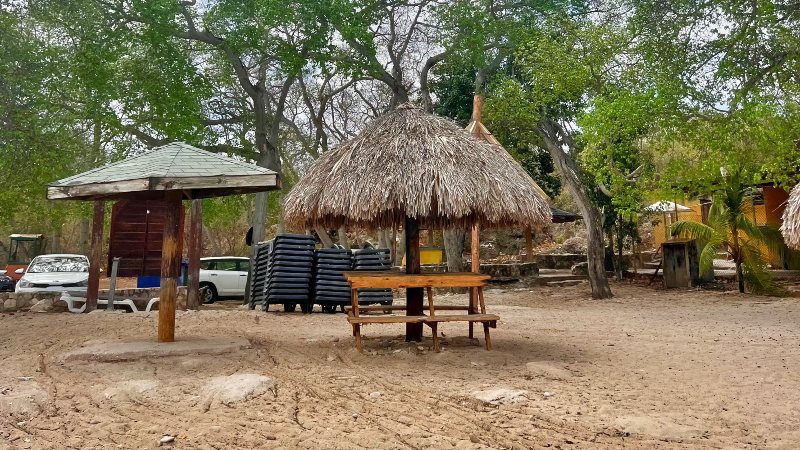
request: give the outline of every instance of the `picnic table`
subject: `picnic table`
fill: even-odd
[[[357,348],[361,352],[361,326],[365,324],[420,323],[430,326],[433,336],[434,351],[440,351],[438,332],[438,324],[442,322],[469,322],[469,337],[473,338],[473,323],[483,323],[486,350],[491,350],[491,342],[489,328],[495,328],[500,316],[486,313],[483,289],[491,276],[472,272],[412,274],[382,271],[378,272],[360,271],[343,273],[352,290],[351,306],[346,308],[349,322],[352,326]],[[358,289],[397,288],[425,288],[427,295],[427,314],[415,315],[394,315],[390,312],[407,310],[407,305],[360,306],[358,300]],[[434,306],[433,287],[446,288],[466,287],[473,291],[468,305],[444,305]],[[362,312],[376,312],[384,314],[361,315]],[[452,314],[457,311],[466,311],[466,314]],[[447,314],[437,314],[437,311],[447,311]]]

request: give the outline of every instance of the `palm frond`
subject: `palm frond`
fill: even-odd
[[[699,263],[701,273],[706,273],[713,270],[713,264],[717,254],[725,242],[719,235],[715,235],[713,238],[703,244],[701,242],[702,247]]]
[[[753,245],[753,241],[748,241],[741,244],[742,263],[742,268],[745,284],[748,290],[753,293],[764,294],[778,294],[781,292],[774,283],[774,279],[767,269],[768,266],[758,246]]]
[[[718,234],[716,230],[710,226],[699,222],[691,221],[678,221],[671,226],[671,236],[678,236],[691,239],[695,239],[706,242],[711,240],[713,236]]]

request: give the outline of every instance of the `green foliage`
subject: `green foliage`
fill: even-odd
[[[765,251],[779,252],[783,246],[778,233],[758,226],[753,222],[747,210],[752,205],[751,188],[740,170],[736,169],[726,176],[718,176],[712,204],[709,213],[707,224],[690,221],[680,221],[674,224],[671,231],[673,235],[696,239],[703,247],[700,256],[700,270],[704,272],[713,269],[713,261],[719,251],[726,251],[735,263],[740,292],[748,291],[756,293],[778,293],[769,271]]]

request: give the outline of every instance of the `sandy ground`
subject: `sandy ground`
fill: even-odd
[[[718,292],[658,290],[618,283],[612,301],[592,301],[587,286],[487,291],[488,308],[503,318],[493,332],[494,350],[489,352],[466,338],[466,324],[443,324],[445,350],[437,355],[430,350],[430,338],[418,345],[402,342],[402,325],[366,326],[365,354],[357,353],[344,315],[265,313],[240,309],[232,302],[199,312],[179,313],[177,333],[179,339],[213,336],[235,336],[247,339],[251,348],[223,355],[156,358],[110,363],[63,361],[63,355],[91,341],[155,337],[156,314],[8,314],[0,316],[0,448],[156,448],[165,433],[176,438],[166,445],[181,448],[565,448],[796,448],[800,446],[800,306],[797,299],[771,299]],[[443,295],[441,302],[462,303],[464,296]]]

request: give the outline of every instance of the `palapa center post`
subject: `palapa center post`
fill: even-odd
[[[419,244],[419,220],[406,216],[405,220],[406,246],[406,274],[421,274]],[[424,292],[423,288],[407,288],[406,296],[408,316],[419,316],[423,314],[423,304]],[[423,323],[406,323],[406,341],[422,341]]]
[[[177,286],[180,269],[179,239],[180,229],[180,213],[182,206],[182,194],[178,191],[166,191],[165,200],[167,207],[165,211],[162,250],[159,310],[158,325],[158,342],[174,342]]]

